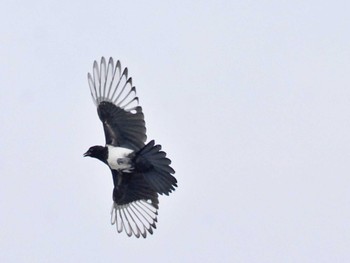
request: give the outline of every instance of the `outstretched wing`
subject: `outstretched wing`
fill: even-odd
[[[135,173],[127,173],[123,174],[116,171],[112,170],[114,184],[113,197],[113,201],[114,201],[111,213],[111,223],[116,224],[117,230],[119,233],[124,230],[128,236],[135,235],[137,238],[141,236],[146,237],[147,233],[153,234],[153,228],[156,228],[158,204],[158,194],[149,187],[141,174]]]
[[[88,73],[88,80],[92,97],[94,102],[97,107],[99,117],[103,124],[105,134],[106,144],[117,146],[127,147],[136,150],[142,148],[147,138],[144,117],[142,109],[138,104],[138,98],[136,95],[136,89],[132,84],[132,78],[128,76],[128,68],[122,69],[120,61],[115,64],[112,58],[110,58],[107,65],[104,57],[101,57],[100,67],[96,61],[94,61],[92,74]]]

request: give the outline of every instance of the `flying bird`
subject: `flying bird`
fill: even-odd
[[[177,186],[177,179],[173,176],[175,172],[170,165],[171,161],[166,157],[166,153],[161,150],[161,145],[156,144],[153,139],[146,144],[146,130],[143,111],[136,94],[136,89],[132,83],[132,78],[128,76],[128,68],[123,69],[119,60],[115,64],[111,57],[108,62],[102,56],[100,64],[94,60],[92,74],[88,73],[88,81],[92,98],[97,108],[98,117],[102,121],[105,138],[105,146],[91,146],[84,155],[98,159],[107,165],[111,171],[114,185],[112,197],[113,201],[111,213],[111,225],[115,224],[118,232],[125,231],[127,235],[146,238],[147,232],[151,234],[156,227],[159,205],[158,194],[169,195]]]

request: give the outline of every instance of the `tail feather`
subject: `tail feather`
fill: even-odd
[[[153,139],[139,151],[134,158],[135,166],[136,170],[142,173],[145,179],[149,183],[150,187],[160,194],[169,195],[177,186],[177,182],[176,178],[171,174],[175,173],[174,169],[170,166],[171,160],[166,157],[166,153],[163,151],[161,151],[161,145],[156,145]]]

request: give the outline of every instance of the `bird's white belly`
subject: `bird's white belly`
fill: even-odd
[[[129,157],[127,156],[134,151],[133,150],[121,147],[116,147],[109,145],[107,145],[108,149],[108,155],[107,162],[111,169],[118,170],[123,170],[128,171],[132,168],[130,163],[129,162],[121,161],[122,160]],[[118,161],[119,158],[119,163]]]

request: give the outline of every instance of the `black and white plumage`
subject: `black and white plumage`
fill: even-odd
[[[147,138],[143,111],[139,104],[135,88],[132,84],[132,78],[128,76],[128,68],[122,69],[120,61],[115,63],[111,57],[107,63],[103,56],[99,65],[95,60],[92,74],[88,73],[88,80],[92,97],[97,109],[98,115],[103,124],[106,146],[92,146],[84,155],[96,158],[107,164],[111,170],[114,185],[113,196],[113,204],[111,214],[111,223],[115,224],[119,233],[124,230],[128,236],[146,237],[148,231],[151,235],[156,227],[157,217],[159,205],[158,194],[169,195],[177,186],[177,180],[172,174],[176,172],[170,167],[171,161],[166,157],[166,153],[153,140],[145,144]]]

